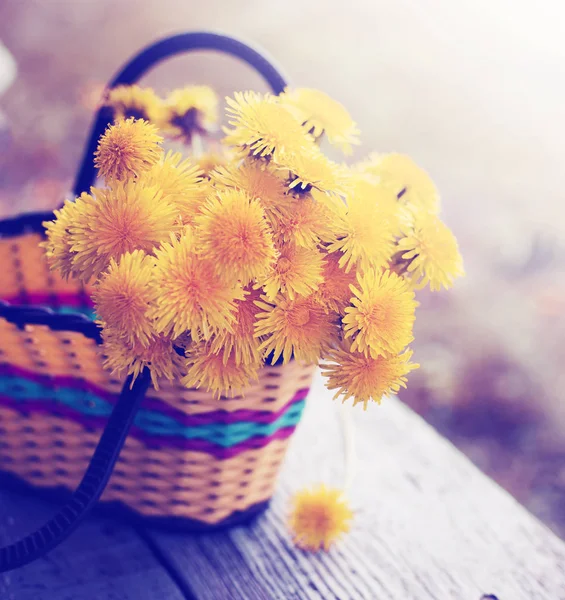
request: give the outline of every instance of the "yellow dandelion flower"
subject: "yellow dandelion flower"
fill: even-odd
[[[267,300],[274,300],[280,292],[291,300],[298,296],[307,296],[318,289],[318,285],[323,281],[322,270],[323,266],[321,253],[316,248],[306,248],[287,243],[281,247],[279,256],[273,268],[265,279],[261,281]]]
[[[258,200],[252,199],[243,191],[234,189],[217,190],[217,194],[210,196],[206,204],[201,210],[202,214],[196,218],[198,241],[202,255],[215,264],[218,273],[225,279],[240,279],[245,286],[250,280],[263,275],[276,259],[276,253],[270,229],[265,218],[264,212]]]
[[[457,240],[449,228],[435,215],[426,215],[417,219],[413,229],[407,236],[399,240],[398,247],[402,253],[402,260],[409,261],[407,271],[413,283],[419,288],[429,284],[430,290],[435,291],[440,290],[442,286],[446,289],[452,286],[455,278],[464,275],[463,261],[458,248]]]
[[[244,289],[245,299],[236,302],[235,321],[232,327],[232,331],[224,330],[217,332],[210,344],[211,351],[215,353],[222,353],[226,363],[232,357],[236,364],[244,364],[253,365],[261,362],[261,356],[259,350],[260,341],[254,336],[255,330],[256,315],[263,310],[257,304],[261,297],[261,290]]]
[[[163,244],[156,251],[156,264],[154,268],[153,285],[156,291],[155,305],[150,312],[150,317],[155,319],[155,327],[157,331],[175,338],[190,330],[192,340],[209,339],[216,330],[230,329],[235,319],[235,300],[243,299],[243,293],[240,287],[219,277],[213,263],[203,258],[198,252],[193,233],[186,229],[180,239],[171,235],[171,241]]]
[[[148,186],[157,186],[162,193],[162,198],[173,205],[178,211],[183,225],[192,225],[195,217],[199,214],[209,192],[209,185],[207,180],[203,178],[203,171],[189,159],[183,159],[182,154],[169,151],[163,159],[148,171],[143,178],[143,183]]]
[[[359,352],[353,352],[345,346],[332,351],[329,357],[330,363],[321,365],[322,373],[327,379],[326,386],[331,390],[337,390],[334,399],[343,396],[342,403],[353,397],[353,405],[363,403],[365,410],[370,400],[380,404],[382,397],[399,391],[400,387],[406,387],[406,376],[420,365],[409,362],[413,354],[411,350],[407,350],[401,354],[372,357]]]
[[[101,277],[94,288],[93,295],[97,316],[104,322],[108,323],[114,331],[132,345],[138,343],[144,346],[148,345],[154,334],[152,323],[148,316],[149,309],[153,296],[153,291],[150,286],[154,258],[148,256],[139,249],[131,253],[127,252],[117,261],[112,258],[108,269]]]
[[[180,138],[189,143],[194,135],[204,135],[215,128],[218,118],[218,97],[211,87],[200,85],[191,85],[172,92],[165,101],[164,112],[161,127],[166,134],[176,138]]]
[[[351,154],[352,146],[360,143],[359,136],[360,132],[357,126],[344,106],[321,91],[313,89],[301,88],[292,90],[287,89],[281,96],[281,103],[289,108],[299,121],[317,138],[325,133],[330,143],[339,148],[346,154]]]
[[[417,304],[414,293],[403,278],[391,272],[370,269],[357,276],[358,287],[350,286],[354,296],[349,307],[345,308],[345,316],[343,320],[345,338],[352,338],[351,351],[359,351],[374,357],[387,354],[397,354],[413,340],[412,330],[415,319],[415,311]]]
[[[389,186],[384,185],[378,177],[368,174],[352,173],[350,180],[350,192],[351,196],[358,196],[370,198],[381,220],[385,220],[388,224],[395,237],[401,236],[404,230],[412,225],[414,217],[407,205],[399,200]]]
[[[175,230],[178,214],[173,205],[161,199],[161,194],[156,187],[147,187],[138,182],[131,181],[126,183],[116,182],[107,189],[91,188],[94,198],[81,205],[80,212],[86,216],[71,228],[73,244],[71,249],[75,254],[73,261],[73,268],[83,281],[88,281],[94,276],[98,275],[107,268],[112,258],[118,260],[124,253],[140,249],[149,255],[162,240],[168,239],[170,232]]]
[[[350,522],[353,516],[341,490],[329,488],[322,484],[317,486],[297,492],[292,499],[291,511],[288,523],[296,545],[302,549],[315,552],[322,549],[327,551],[335,541],[350,529]]]
[[[187,353],[185,366],[186,374],[181,381],[188,388],[198,388],[203,387],[209,392],[213,393],[215,397],[226,396],[233,396],[237,394],[243,394],[245,388],[258,379],[258,373],[259,363],[237,363],[234,354],[230,354],[226,360],[223,353],[216,353],[212,351],[209,344],[200,343],[192,345]]]
[[[131,118],[138,119],[142,119],[154,123],[158,123],[162,113],[163,107],[163,102],[157,95],[152,88],[143,88],[137,85],[121,85],[107,91],[105,106],[109,106],[113,112],[115,120],[127,119]]]
[[[73,239],[71,228],[87,223],[88,207],[91,197],[85,193],[74,201],[66,201],[61,209],[54,211],[55,220],[43,223],[46,230],[46,240],[40,244],[46,250],[46,257],[51,269],[59,271],[63,278],[67,279],[71,276],[76,276],[73,264],[75,254],[72,250]]]
[[[206,205],[210,197],[214,195],[215,191],[209,180],[205,179],[200,185],[198,190],[181,198],[183,199],[175,204],[178,209],[182,225],[191,227],[195,226],[196,218],[203,214],[203,209]]]
[[[227,167],[220,167],[211,173],[212,180],[219,185],[243,190],[252,198],[258,199],[271,226],[275,227],[290,216],[294,205],[293,198],[286,193],[287,189],[284,183],[264,161],[247,159],[238,165],[233,164]]]
[[[391,205],[387,198],[392,192],[382,186],[377,186],[364,179],[356,179],[352,191],[347,197],[347,208],[343,211],[342,218],[334,223],[334,231],[338,239],[329,246],[329,252],[342,252],[339,265],[348,271],[357,264],[363,269],[373,267],[384,267],[393,253],[395,236],[399,233],[399,220],[396,212],[390,213],[385,209]]]
[[[209,180],[205,178],[198,188],[193,192],[177,198],[175,205],[178,211],[181,222],[183,226],[194,226],[198,216],[202,214],[202,210],[208,201],[209,197],[214,194],[214,189]]]
[[[272,155],[274,151],[300,152],[305,145],[313,144],[313,138],[307,135],[304,129],[295,119],[288,110],[279,104],[277,98],[269,94],[262,95],[254,92],[235,93],[234,98],[226,98],[228,115],[233,129],[225,128],[226,136],[223,141],[230,146],[242,146],[250,151],[254,155],[262,157]]]
[[[181,153],[176,153],[170,150],[163,158],[148,171],[144,177],[144,183],[149,186],[158,186],[161,191],[164,198],[176,204],[182,204],[183,198],[199,193],[203,179],[203,172],[188,158],[183,160]]]
[[[159,390],[159,379],[165,378],[171,382],[180,378],[184,364],[183,358],[177,354],[170,339],[164,336],[156,336],[150,339],[147,344],[131,343],[116,332],[110,326],[103,324],[102,336],[103,340],[104,366],[114,374],[121,377],[132,374],[134,381],[145,367],[149,367],[152,381],[155,389]]]
[[[295,200],[292,206],[292,212],[288,217],[280,221],[274,231],[276,240],[279,245],[291,244],[308,248],[314,248],[321,242],[331,242],[335,240],[334,229],[334,216],[327,206],[315,200],[308,194]]]
[[[322,276],[323,280],[319,285],[315,297],[320,304],[328,309],[343,315],[346,307],[351,303],[352,294],[350,286],[356,282],[356,270],[347,271],[339,266],[342,255],[338,252],[333,253],[329,253],[324,256]]]
[[[205,177],[210,177],[214,170],[224,168],[229,164],[231,157],[226,150],[218,149],[211,149],[195,157],[194,158],[198,167],[203,173]]]
[[[266,357],[272,354],[273,365],[282,354],[284,364],[293,358],[308,363],[316,363],[321,355],[329,348],[338,335],[336,323],[332,315],[328,314],[322,307],[310,298],[298,298],[292,301],[279,295],[272,305],[261,301],[260,306],[264,312],[258,313],[255,328],[255,335],[265,338],[260,347]]]
[[[389,187],[404,204],[413,209],[435,214],[439,212],[440,203],[438,191],[428,174],[409,157],[398,153],[382,154],[372,153],[367,159],[358,165],[358,170],[378,176],[384,186]]]
[[[289,172],[289,187],[298,191],[314,188],[332,194],[344,194],[348,183],[348,170],[342,166],[328,159],[314,143],[297,151],[293,150],[286,151],[282,150],[275,152],[273,159],[278,169],[284,172]]]
[[[350,194],[352,189],[352,180],[349,172],[347,178],[347,193],[345,197],[321,191],[315,188],[311,188],[309,194],[317,203],[321,204],[328,218],[331,222],[332,227],[339,229],[338,225],[343,219],[343,217],[346,212],[347,205],[345,200],[348,194]],[[304,198],[304,193],[298,193],[297,198]]]
[[[163,139],[157,132],[156,127],[143,120],[138,120],[131,118],[109,126],[99,142],[94,161],[99,173],[106,181],[121,180],[141,175],[147,171],[158,162],[162,155],[161,143]]]

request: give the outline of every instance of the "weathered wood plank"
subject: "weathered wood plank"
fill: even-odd
[[[309,555],[293,548],[284,523],[289,493],[303,485],[319,481],[340,485],[343,475],[343,455],[338,413],[318,376],[302,422],[287,457],[278,492],[269,511],[250,526],[235,529],[230,532],[195,536],[178,535],[152,530],[148,533],[199,597],[206,600],[279,598],[284,599],[432,599],[479,600],[483,594],[495,594],[501,600],[565,600],[565,544],[533,517],[508,494],[480,472],[463,455],[422,420],[396,400],[386,400],[380,408],[373,405],[367,413],[354,409],[355,441],[358,456],[357,471],[349,496],[357,515],[352,532],[327,554]]]
[[[181,600],[185,598],[173,580],[136,533],[131,528],[107,519],[93,518],[88,520],[77,529],[62,546],[52,551],[48,556],[20,569],[0,575],[0,599],[7,600]],[[41,501],[29,496],[11,492],[0,491],[0,546],[13,541],[50,517],[56,508],[53,504]]]

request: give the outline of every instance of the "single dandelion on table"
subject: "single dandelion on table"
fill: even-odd
[[[112,323],[113,331],[131,345],[138,343],[142,346],[148,346],[154,336],[154,330],[152,322],[148,315],[154,292],[150,285],[154,257],[148,256],[139,249],[122,255],[118,262],[112,258],[108,269],[100,278],[94,287],[93,298],[97,315],[102,322]]]
[[[163,151],[160,145],[163,140],[156,127],[143,120],[130,118],[110,125],[100,139],[95,155],[94,162],[101,176],[108,182],[115,180],[124,180],[141,175],[147,171],[160,160]]]
[[[321,91],[307,88],[298,88],[296,89],[286,89],[281,96],[281,103],[288,108],[299,122],[303,123],[306,128],[316,139],[325,134],[331,144],[337,147],[346,154],[351,154],[353,145],[358,145],[360,132],[357,126],[344,106]]]
[[[370,401],[380,404],[382,397],[399,391],[400,387],[406,387],[406,376],[420,365],[410,362],[413,353],[410,349],[396,355],[368,356],[361,352],[352,351],[348,343],[344,343],[329,352],[321,366],[322,374],[327,378],[326,385],[330,390],[337,390],[333,399],[342,396],[342,403],[353,397],[353,405],[362,403],[365,410]]]
[[[231,279],[225,280],[218,275],[215,264],[199,253],[193,232],[186,228],[180,238],[172,235],[169,242],[164,242],[155,252],[156,258],[152,282],[155,291],[156,299],[149,316],[155,321],[156,331],[175,338],[190,330],[192,340],[209,339],[216,330],[231,329],[235,321],[236,301],[244,298],[242,287]]]
[[[413,341],[413,327],[417,305],[414,292],[403,278],[389,271],[379,271],[373,268],[357,275],[357,284],[351,286],[352,295],[351,305],[345,308],[345,315],[343,319],[343,330],[346,338],[352,338],[351,349],[375,356],[398,353]]]
[[[107,91],[104,105],[110,107],[112,110],[115,120],[119,120],[132,118],[137,119],[142,119],[154,124],[158,124],[162,115],[163,107],[163,102],[152,88],[144,88],[137,85],[120,85]]]
[[[291,500],[291,510],[288,522],[295,544],[302,549],[309,551],[328,550],[343,534],[348,532],[353,515],[341,490],[326,487],[323,484],[297,492]]]
[[[298,298],[292,301],[279,295],[273,303],[262,302],[258,305],[264,310],[257,314],[257,322],[255,328],[256,335],[265,338],[260,347],[265,357],[271,355],[273,364],[282,356],[285,364],[293,358],[308,363],[315,364],[318,360],[331,346],[337,335],[337,324],[334,316],[326,312],[323,307],[310,298]]]
[[[224,189],[211,195],[195,220],[197,228],[197,237],[200,253],[213,263],[219,275],[224,279],[240,280],[245,285],[253,279],[263,276],[276,260],[276,252],[271,231],[265,218],[265,214],[259,201],[250,197],[243,191],[235,189]]]
[[[463,261],[458,248],[457,240],[449,228],[435,215],[426,214],[417,217],[412,230],[404,237],[398,241],[398,247],[402,260],[407,262],[406,270],[408,276],[418,289],[428,285],[432,291],[437,291],[442,288],[449,289],[456,278],[464,275]]]

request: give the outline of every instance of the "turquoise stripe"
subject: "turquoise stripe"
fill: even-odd
[[[299,422],[305,404],[304,400],[292,404],[287,412],[272,423],[241,422],[228,424],[217,423],[194,426],[186,426],[169,416],[156,411],[139,409],[133,423],[142,430],[154,435],[181,437],[187,439],[202,439],[226,447],[230,447],[257,435],[270,436],[279,429],[294,426]],[[7,376],[0,378],[0,393],[23,403],[27,400],[35,400],[61,403],[83,414],[99,417],[106,417],[111,413],[112,404],[90,392],[61,387],[54,389],[19,377]]]
[[[63,314],[81,314],[87,317],[92,320],[96,320],[97,317],[93,308],[83,307],[79,308],[79,307],[60,306],[58,307],[50,307],[55,312]]]
[[[301,401],[292,405],[287,412],[271,424],[247,422],[243,422],[228,424],[210,424],[194,426],[184,426],[165,415],[151,411],[139,411],[134,423],[142,429],[156,435],[172,435],[189,439],[201,439],[218,444],[225,447],[229,447],[242,442],[256,435],[270,436],[280,429],[296,425],[300,419],[305,401]]]
[[[0,393],[18,401],[35,400],[50,402],[54,401],[68,406],[81,413],[94,416],[107,416],[111,413],[112,405],[105,400],[88,391],[61,387],[54,389],[26,379],[14,376],[1,376],[0,381]]]

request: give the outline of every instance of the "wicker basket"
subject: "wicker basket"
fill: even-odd
[[[53,217],[50,213],[26,215],[0,223],[0,409],[0,468],[19,480],[45,489],[77,487],[124,384],[103,370],[99,331],[93,322],[88,292],[75,282],[66,282],[49,269],[38,245],[43,235],[42,221]],[[150,388],[134,418],[133,425],[102,500],[126,506],[135,513],[159,519],[175,518],[175,523],[193,528],[230,524],[242,520],[265,506],[273,492],[277,474],[291,435],[300,418],[311,381],[312,369],[293,362],[285,366],[264,367],[257,382],[243,397],[214,399],[207,393],[164,382],[158,393]],[[228,38],[206,34],[185,34],[157,43],[128,64],[112,85],[134,82],[149,66],[170,55],[196,48],[215,48],[243,58],[258,68],[278,93],[284,83],[268,62],[246,46]],[[93,179],[92,150],[110,115],[98,115],[74,192],[88,188]]]

